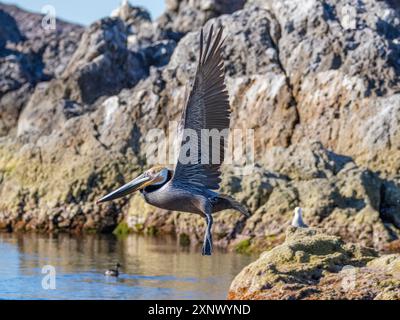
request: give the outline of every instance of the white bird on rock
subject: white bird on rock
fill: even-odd
[[[308,225],[305,224],[302,217],[302,210],[300,207],[296,207],[294,211],[294,216],[291,225],[298,228],[308,228]]]

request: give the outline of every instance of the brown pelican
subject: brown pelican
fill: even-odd
[[[207,224],[202,251],[203,255],[212,255],[212,239],[211,230],[213,222],[212,214],[227,209],[235,209],[248,217],[248,212],[246,208],[229,196],[217,193],[215,190],[219,189],[221,171],[220,168],[223,161],[226,144],[226,140],[219,139],[217,144],[213,139],[213,144],[204,147],[204,139],[189,139],[189,146],[193,147],[192,159],[187,163],[181,160],[187,156],[187,139],[181,139],[179,155],[174,171],[162,166],[153,167],[132,181],[102,198],[97,202],[104,202],[119,198],[135,191],[140,190],[146,202],[157,207],[173,211],[179,211],[199,214],[205,217]],[[186,105],[182,114],[181,129],[193,132],[199,137],[204,129],[228,132],[230,117],[229,97],[224,80],[224,65],[221,52],[222,42],[222,27],[213,40],[213,27],[211,27],[205,47],[203,49],[203,30],[201,30],[199,59],[193,85],[190,93],[185,100]],[[219,149],[218,161],[203,161],[202,155]]]

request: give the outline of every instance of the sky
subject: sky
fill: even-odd
[[[79,23],[83,25],[88,25],[102,17],[109,16],[113,9],[117,8],[123,0],[43,0],[4,0],[3,3],[19,5],[18,6],[27,10],[40,13],[45,5],[51,5],[55,8],[57,17],[64,20],[71,22]],[[158,17],[164,10],[164,0],[130,0],[129,2],[133,5],[141,6],[146,8],[150,12],[153,19]]]

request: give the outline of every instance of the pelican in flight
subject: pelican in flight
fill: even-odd
[[[246,208],[231,197],[217,192],[220,185],[221,165],[223,161],[226,147],[224,139],[218,139],[218,143],[208,144],[205,148],[204,139],[189,139],[189,142],[181,137],[178,141],[180,145],[178,160],[174,170],[161,166],[153,167],[135,179],[97,201],[102,202],[113,200],[139,190],[148,204],[167,210],[199,214],[204,217],[207,225],[205,233],[202,251],[202,255],[211,255],[213,246],[211,231],[213,220],[212,214],[227,209],[233,209],[247,216],[249,215]],[[224,81],[224,64],[221,51],[223,40],[221,40],[223,30],[221,27],[214,39],[213,34],[213,27],[211,26],[204,49],[203,29],[200,34],[200,49],[198,63],[194,81],[190,94],[185,97],[186,106],[183,110],[180,130],[189,130],[199,138],[203,129],[220,132],[229,130],[230,116],[229,96]],[[219,150],[218,161],[202,161],[202,154]],[[187,143],[191,148],[191,161],[182,161],[187,155]]]

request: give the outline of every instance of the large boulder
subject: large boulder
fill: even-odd
[[[260,258],[242,270],[233,281],[229,290],[228,299],[266,299],[271,300],[316,299],[320,300],[345,299],[369,299],[384,300],[391,299],[396,300],[400,299],[400,255],[394,255],[378,257],[374,250],[355,244],[343,242],[340,238],[324,234],[314,229],[306,229],[291,227],[287,229],[285,242],[269,251],[263,253]]]
[[[38,88],[21,114],[18,125],[18,135],[40,136],[49,133],[63,125],[70,115],[79,115],[89,110],[91,105],[99,98],[116,94],[124,88],[133,87],[139,80],[147,75],[148,70],[140,55],[127,49],[127,42],[125,25],[118,19],[106,18],[94,24],[83,34],[80,44],[69,62],[62,75],[44,86],[44,88]],[[71,113],[71,108],[77,111]],[[54,115],[49,118],[49,113]]]
[[[316,139],[322,142],[324,146],[340,154],[344,154],[355,158],[357,162],[373,169],[394,174],[398,173],[400,160],[399,147],[400,139],[399,122],[400,52],[400,21],[399,12],[384,1],[366,1],[347,4],[343,1],[331,0],[322,2],[314,0],[300,1],[253,1],[272,13],[280,27],[280,36],[278,40],[279,59],[291,86],[298,115],[298,122],[291,138],[291,143],[297,143],[303,140]]]
[[[91,25],[87,31],[83,34],[81,41],[78,47],[61,77],[61,81],[71,82],[70,86],[67,84],[65,90],[68,91],[67,97],[73,100],[87,104],[91,104],[101,95],[109,96],[119,92],[121,89],[134,86],[139,80],[147,75],[146,67],[142,61],[140,56],[134,54],[127,49],[127,34],[126,27],[121,20],[107,18]]]
[[[76,24],[66,22],[57,18],[55,30],[47,29],[42,28],[42,23],[43,15],[26,11],[12,5],[8,5],[0,3],[0,10],[12,17],[18,27],[18,32],[7,29],[7,34],[15,40],[9,42],[8,48],[13,51],[37,56],[37,60],[30,68],[41,68],[41,72],[48,77],[47,78],[60,75],[64,70],[72,55],[76,49],[84,29],[83,27]],[[8,21],[5,21],[7,28],[11,28],[12,24]],[[39,67],[39,60],[41,64]]]
[[[41,28],[42,15],[26,12],[14,6],[0,4],[0,67],[1,71],[0,84],[0,136],[4,136],[10,133],[15,134],[17,122],[21,111],[28,101],[36,85],[40,82],[49,80],[63,71],[76,48],[76,44],[82,33],[81,27],[58,20],[56,30],[45,30]]]

